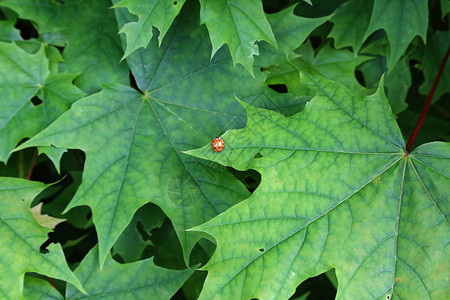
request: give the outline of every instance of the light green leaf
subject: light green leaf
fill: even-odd
[[[18,299],[22,298],[24,276],[26,272],[36,272],[47,276],[64,280],[73,284],[79,289],[83,290],[81,284],[69,268],[65,260],[63,252],[60,246],[52,243],[48,248],[49,252],[45,254],[40,252],[40,246],[48,239],[48,235],[49,230],[39,225],[34,218],[30,210],[30,204],[35,196],[45,189],[46,185],[38,182],[34,182],[21,179],[2,177],[0,181],[0,234],[2,238],[0,241],[0,255],[1,259],[0,270],[0,297],[7,299]]]
[[[247,111],[248,121],[246,129],[229,131],[222,136],[228,146],[218,155],[213,155],[207,146],[187,153],[242,170],[252,168],[261,173],[261,184],[251,197],[195,229],[212,235],[217,240],[217,249],[205,268],[208,274],[200,299],[230,299],[237,295],[243,299],[288,299],[299,284],[308,278],[335,268],[339,284],[336,299],[386,299],[387,295],[393,295],[392,299],[444,299],[449,291],[448,283],[450,226],[447,219],[450,209],[449,193],[450,177],[450,143],[431,143],[420,146],[407,156],[404,152],[404,141],[392,115],[381,85],[376,93],[370,96],[360,97],[341,85],[308,72],[301,72],[301,81],[317,91],[317,96],[297,115],[287,117],[243,103]]]
[[[349,46],[352,47],[354,52],[358,53],[364,41],[364,36],[369,25],[371,12],[373,5],[373,0],[366,1],[354,0],[350,0],[339,7],[330,20],[334,25],[328,36],[334,39],[336,48],[341,48]]]
[[[9,153],[21,139],[32,136],[44,128],[53,121],[62,113],[67,110],[74,101],[84,95],[79,89],[72,85],[74,75],[68,74],[49,74],[48,60],[45,55],[43,46],[34,54],[27,53],[15,44],[0,42],[0,83],[0,105],[2,109],[0,113],[0,161],[6,162],[10,154]],[[35,105],[30,101],[33,96],[37,96],[44,101],[41,105]]]
[[[98,248],[94,247],[83,260],[75,272],[82,282],[88,294],[84,295],[72,286],[68,285],[66,292],[66,299],[90,299],[98,297],[102,299],[146,299],[165,300],[171,298],[193,272],[193,270],[171,270],[162,268],[157,266],[153,263],[153,259],[149,259],[127,264],[120,264],[116,262],[108,255],[102,270],[100,270],[99,265]]]
[[[200,0],[201,7],[200,12],[200,19],[202,24],[206,24],[209,31],[212,45],[212,57],[225,42],[228,46],[234,65],[238,63],[242,65],[253,75],[253,56],[259,54],[259,49],[255,42],[262,40],[269,42],[273,46],[277,47],[277,43],[271,27],[264,14],[261,1],[257,0]]]
[[[49,147],[38,147],[39,154],[45,154],[52,162],[54,166],[59,174],[61,173],[60,166],[60,161],[62,157],[63,154],[67,152],[67,149],[62,149],[51,146]]]
[[[160,46],[165,35],[184,4],[185,0],[176,1],[170,0],[151,0],[147,1],[135,0],[123,0],[114,5],[114,8],[123,7],[127,8],[131,13],[138,16],[138,22],[129,22],[123,26],[119,33],[125,33],[127,37],[127,43],[125,52],[122,59],[124,59],[137,49],[142,47],[146,48],[150,41],[153,35],[152,30],[153,26],[159,29],[160,33],[158,38]]]
[[[393,68],[408,46],[414,37],[418,34],[425,43],[428,23],[428,11],[427,0],[389,1],[391,0],[375,0],[370,23],[364,38],[365,39],[374,32],[379,29],[383,29],[386,33],[390,44],[390,55],[388,61],[389,70]]]

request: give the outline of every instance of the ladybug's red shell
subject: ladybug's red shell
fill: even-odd
[[[217,152],[221,152],[224,148],[224,141],[219,137],[215,137],[212,142],[212,147],[213,151]]]

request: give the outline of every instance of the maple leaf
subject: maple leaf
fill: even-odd
[[[239,0],[235,1],[225,0],[200,0],[201,7],[200,12],[200,19],[208,28],[212,45],[212,52],[211,57],[215,55],[219,48],[226,43],[232,56],[234,65],[238,63],[242,65],[253,75],[253,56],[259,54],[258,47],[255,42],[259,40],[264,40],[277,48],[277,43],[271,27],[264,14],[261,1],[257,0]]]
[[[355,77],[355,68],[359,65],[371,59],[369,56],[356,56],[348,50],[342,49],[334,49],[328,44],[321,48],[315,56],[314,49],[309,41],[300,47],[297,52],[302,56],[291,60],[289,59],[280,65],[272,66],[266,69],[269,73],[266,82],[269,84],[285,84],[289,92],[297,96],[312,96],[316,93],[309,87],[302,84],[298,72],[299,68],[304,68],[313,69],[329,79],[337,81],[362,93],[367,93],[366,89],[360,85]]]
[[[106,0],[92,1],[68,0],[64,1],[42,0],[25,0],[21,1],[11,0],[2,0],[0,5],[14,10],[24,19],[31,20],[36,23],[43,40],[53,45],[65,46],[62,55],[64,60],[59,66],[61,71],[72,73],[81,73],[74,81],[77,86],[87,93],[98,92],[101,88],[101,84],[114,83],[129,84],[128,69],[125,63],[118,63],[123,53],[117,33],[114,12],[110,8],[111,2]]]
[[[267,43],[261,43],[259,46],[261,54],[255,58],[255,65],[263,67],[268,67],[271,65],[278,65],[286,62],[286,57],[287,55],[292,59],[301,55],[294,53],[294,52],[307,38],[312,31],[327,21],[332,16],[327,16],[319,18],[306,18],[298,16],[294,14],[295,5],[294,5],[276,13],[268,15],[267,18],[276,37],[278,45],[278,49]]]
[[[0,270],[0,294],[2,298],[11,299],[20,299],[22,295],[24,276],[26,272],[34,272],[67,281],[71,283],[84,292],[83,288],[78,280],[69,268],[65,260],[64,255],[60,246],[53,244],[46,248],[50,251],[46,254],[40,253],[40,246],[48,239],[48,235],[49,230],[41,226],[34,218],[29,207],[34,197],[47,187],[44,184],[21,179],[1,177],[0,182],[0,233],[2,237],[0,241],[0,255],[1,259]]]
[[[8,42],[13,41],[19,41],[23,39],[20,35],[20,31],[16,28],[14,26],[17,20],[15,16],[8,15],[8,14],[4,12],[5,16],[5,19],[0,20],[0,41],[4,41]]]
[[[283,111],[284,106],[291,110],[294,98],[274,92],[264,84],[265,77],[259,74],[255,80],[242,67],[234,68],[229,55],[222,51],[210,61],[210,45],[204,27],[198,26],[198,20],[191,11],[198,9],[193,2],[192,5],[186,5],[175,22],[178,30],[169,30],[160,48],[154,39],[146,49],[138,49],[126,59],[135,77],[137,85],[142,92],[120,85],[105,85],[103,91],[77,101],[69,111],[35,137],[19,146],[17,150],[32,146],[52,146],[69,149],[81,149],[87,153],[83,181],[66,210],[76,206],[87,205],[91,207],[99,241],[100,263],[104,260],[108,252],[130,221],[138,208],[149,202],[157,204],[171,220],[182,245],[186,262],[193,247],[203,234],[185,231],[190,228],[202,223],[250,195],[247,189],[224,168],[203,162],[180,153],[195,145],[200,146],[228,128],[234,128],[244,123],[245,117],[244,111],[234,99],[234,93],[248,102],[272,108],[275,102],[278,110]],[[176,50],[183,48],[183,54]]]
[[[139,21],[126,23],[118,33],[125,33],[127,36],[126,50],[122,59],[124,59],[137,49],[141,47],[147,47],[153,35],[152,30],[153,26],[159,29],[160,33],[158,37],[159,43],[160,44],[175,18],[180,11],[185,1],[185,0],[178,1],[168,0],[152,0],[148,1],[134,0],[122,0],[113,6],[114,8],[125,7],[132,13],[138,16]]]
[[[407,57],[401,57],[393,68],[385,75],[385,86],[388,100],[394,115],[398,114],[407,108],[406,97],[411,86],[412,80]],[[374,59],[364,63],[360,66],[358,68],[364,76],[364,80],[367,87],[373,88],[377,88],[381,76],[388,71],[385,58],[389,52],[389,45],[386,38],[382,38],[377,40],[361,50],[362,54],[374,56]]]
[[[364,41],[364,36],[369,26],[371,13],[373,5],[373,0],[365,1],[351,0],[338,7],[330,20],[334,25],[328,36],[334,39],[336,48],[341,48],[351,46],[354,52],[358,53]]]
[[[425,43],[428,23],[428,13],[427,0],[396,1],[384,0],[375,0],[371,18],[369,26],[365,34],[364,39],[368,37],[374,32],[379,29],[384,29],[389,40],[390,48],[390,54],[388,58],[388,63],[389,69],[393,68],[414,37],[418,34]]]
[[[0,83],[0,91],[2,95],[0,102],[2,109],[0,113],[0,161],[6,162],[10,155],[10,152],[22,138],[32,136],[50,124],[61,114],[68,109],[73,102],[85,95],[71,83],[76,75],[65,73],[50,73],[49,68],[49,62],[42,47],[34,54],[30,54],[15,44],[0,42]],[[41,105],[34,105],[30,100],[35,96],[44,101]]]
[[[94,247],[86,256],[75,271],[75,273],[83,283],[88,295],[84,295],[72,286],[68,286],[66,293],[66,299],[89,299],[97,297],[101,297],[101,299],[143,299],[147,298],[152,299],[170,299],[189,277],[194,271],[190,269],[182,270],[170,270],[156,266],[153,262],[153,258],[148,259],[126,264],[120,264],[108,256],[102,269],[99,268],[99,259],[97,247]]]
[[[254,169],[261,173],[261,184],[250,198],[194,229],[211,234],[217,240],[217,249],[205,268],[208,274],[200,299],[229,299],[238,294],[241,299],[258,298],[288,299],[303,280],[334,268],[339,282],[336,299],[425,298],[444,299],[449,291],[447,275],[450,265],[448,243],[450,228],[447,217],[449,212],[450,143],[436,142],[422,145],[410,153],[404,153],[405,144],[383,92],[383,85],[372,95],[361,98],[343,86],[312,73],[301,72],[301,82],[316,90],[317,96],[308,103],[303,111],[290,117],[242,103],[247,111],[248,123],[245,129],[228,131],[222,137],[227,147],[217,156],[207,146],[186,153],[241,170]]]

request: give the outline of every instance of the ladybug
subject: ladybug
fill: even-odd
[[[224,142],[221,137],[215,137],[211,143],[213,151],[216,152],[221,152],[224,148]]]

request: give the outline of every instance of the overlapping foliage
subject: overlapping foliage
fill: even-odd
[[[448,278],[449,263],[450,161],[448,102],[450,63],[445,68],[428,116],[412,152],[404,147],[449,44],[447,2],[430,0],[398,1],[264,1],[224,0],[176,1],[0,0],[0,197],[1,265],[0,297],[34,299],[75,299],[94,297],[105,299],[234,299],[343,298],[386,299],[407,298],[442,299],[450,293]],[[213,152],[210,143],[214,136],[222,136],[226,146],[222,152]]]

